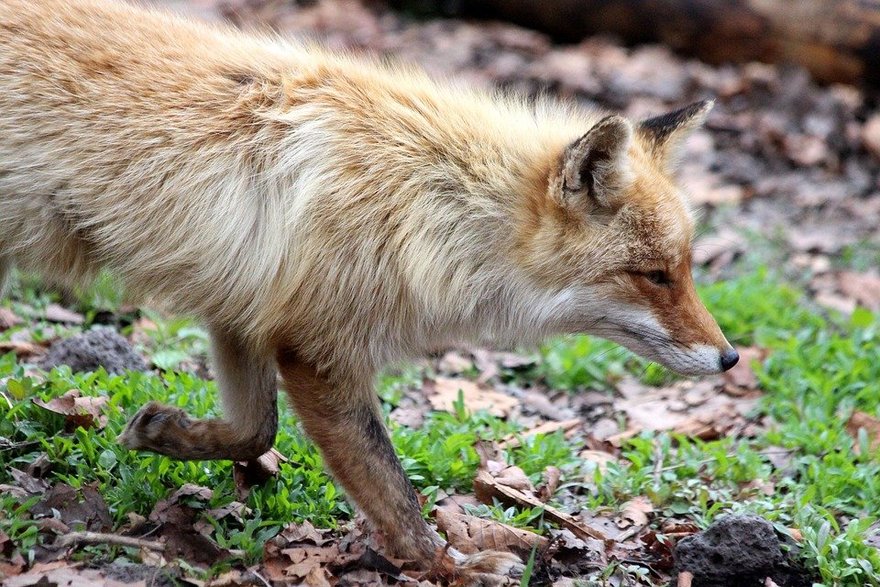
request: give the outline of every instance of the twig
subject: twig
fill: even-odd
[[[166,547],[164,543],[156,541],[145,540],[138,538],[107,533],[85,532],[72,532],[58,538],[56,545],[60,547],[67,547],[73,545],[86,544],[91,545],[106,544],[145,549],[160,552],[165,551]]]
[[[663,469],[664,455],[659,440],[655,437],[653,441],[653,453],[654,460],[653,477],[654,487],[659,488],[661,484],[661,476]]]
[[[679,573],[677,583],[677,587],[691,587],[693,579],[693,574],[688,571],[683,571]]]
[[[668,471],[696,464],[702,465],[714,462],[718,460],[718,456],[700,460],[693,463],[680,463],[661,468],[661,471]],[[764,456],[783,454],[789,454],[794,452],[794,449],[779,449],[777,450],[771,450],[759,451],[757,454]],[[726,457],[732,459],[736,457],[736,454],[727,454]]]
[[[254,570],[250,572],[257,578],[267,587],[271,587],[271,585],[261,574]]]

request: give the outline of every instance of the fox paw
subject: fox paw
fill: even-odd
[[[519,557],[511,553],[496,551],[484,551],[469,555],[465,555],[450,547],[447,554],[452,559],[454,567],[449,583],[458,587],[491,587],[513,585],[512,580],[521,576],[524,570],[524,566]]]
[[[168,454],[174,450],[181,432],[190,427],[191,421],[187,414],[181,409],[164,405],[157,402],[150,402],[142,407],[128,422],[125,429],[116,440],[124,446],[133,450],[149,450],[161,453]]]

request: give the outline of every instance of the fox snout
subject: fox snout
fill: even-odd
[[[681,268],[666,281],[636,273],[628,276],[599,294],[604,301],[602,315],[590,325],[587,331],[619,343],[645,358],[657,362],[681,375],[713,375],[729,370],[739,362],[739,354],[727,340],[714,318],[698,297],[689,271],[684,262]]]

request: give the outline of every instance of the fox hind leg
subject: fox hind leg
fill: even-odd
[[[251,350],[234,336],[219,329],[212,329],[211,336],[214,368],[226,419],[192,419],[181,409],[153,402],[142,407],[128,423],[118,440],[129,449],[154,451],[181,460],[222,460],[246,461],[255,459],[271,448],[277,431],[277,390],[276,371],[273,359]]]

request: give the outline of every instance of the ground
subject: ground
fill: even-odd
[[[880,585],[880,352],[880,122],[875,95],[849,86],[817,87],[801,69],[756,64],[716,67],[674,56],[661,46],[623,47],[609,39],[591,38],[578,45],[557,45],[543,35],[506,24],[411,18],[370,3],[324,0],[299,8],[291,2],[195,0],[170,4],[199,16],[317,37],[330,46],[377,52],[420,63],[435,74],[531,94],[546,92],[639,117],[709,96],[718,100],[706,127],[690,140],[680,175],[702,219],[694,255],[701,295],[744,359],[724,377],[681,380],[609,343],[583,336],[552,340],[539,349],[456,349],[383,373],[378,384],[395,446],[424,501],[424,513],[459,549],[511,548],[528,560],[526,575],[511,584],[658,585],[717,585],[729,552],[745,553],[749,542],[765,553],[746,585]],[[128,417],[151,398],[180,406],[198,416],[217,413],[205,332],[194,321],[129,306],[109,275],[84,292],[57,292],[28,275],[17,275],[0,312],[0,474],[0,580],[9,585],[80,582],[231,584],[302,583],[310,585],[442,582],[449,577],[425,577],[382,555],[381,542],[349,506],[285,406],[270,476],[227,462],[181,462],[125,450],[114,442]],[[749,513],[769,522],[749,522],[724,516]]]

